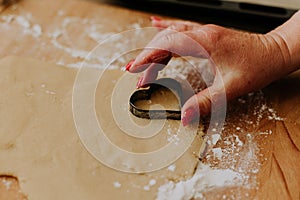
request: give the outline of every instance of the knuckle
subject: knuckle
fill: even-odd
[[[222,35],[226,29],[220,26],[212,24],[206,24],[208,25],[204,25],[203,27],[206,31],[212,35]]]
[[[165,35],[164,39],[166,43],[170,43],[174,42],[175,38],[174,39],[174,34],[168,34],[166,35]]]
[[[220,26],[212,24],[208,24],[206,25],[205,25],[201,28],[198,30],[201,32],[205,35],[207,40],[208,40],[213,44],[217,44],[224,35],[226,35],[226,30],[228,30]]]

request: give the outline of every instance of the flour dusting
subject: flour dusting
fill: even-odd
[[[2,179],[2,182],[6,189],[6,190],[10,190],[12,182],[8,180],[7,181],[4,177],[4,179]]]
[[[177,165],[174,164],[170,165],[167,169],[172,172],[174,172],[176,170],[176,166]]]
[[[279,116],[275,110],[268,105],[262,91],[251,93],[240,98],[236,101],[241,105],[234,104],[234,112],[229,111],[229,116],[222,130],[222,133],[217,133],[215,128],[212,131],[213,133],[209,139],[208,143],[213,146],[206,156],[203,161],[199,162],[196,171],[190,178],[165,180],[165,183],[158,188],[156,200],[181,200],[198,198],[203,199],[210,199],[212,194],[215,199],[249,199],[251,194],[246,191],[255,191],[259,189],[256,177],[259,172],[262,165],[262,161],[268,159],[260,151],[260,146],[257,142],[259,137],[271,135],[273,133],[270,129],[255,131],[262,122],[267,120],[272,121],[285,120]],[[248,110],[244,110],[247,104],[251,104],[252,107]],[[182,74],[184,75],[188,78],[187,74]]]
[[[120,183],[117,181],[113,183],[114,187],[116,188],[120,188],[121,187],[121,183]]]
[[[68,16],[64,10],[59,10],[54,13],[59,20],[58,25],[54,27],[48,27],[45,31],[40,24],[36,23],[38,19],[34,17],[32,13],[26,12],[20,8],[16,7],[20,12],[17,14],[8,14],[0,16],[0,27],[3,34],[13,31],[20,40],[24,38],[24,41],[31,40],[41,41],[42,37],[48,41],[41,43],[41,47],[47,45],[47,49],[58,50],[60,57],[53,58],[57,64],[75,68],[84,67],[106,69],[119,69],[125,65],[132,56],[127,52],[129,47],[135,45],[132,38],[135,38],[135,34],[141,34],[140,28],[143,21],[139,21],[126,26],[126,27],[119,25],[119,27],[113,30],[107,30],[107,26],[104,24],[112,24],[108,19],[97,19],[81,17]],[[128,37],[126,37],[119,33],[125,30],[132,30],[133,34]],[[97,51],[98,45],[109,39],[105,47],[103,47],[104,51]],[[79,36],[75,33],[79,26],[81,27]],[[13,52],[17,54],[20,49],[16,47]],[[39,57],[39,59],[47,59],[43,57]],[[46,48],[41,48],[39,49],[43,50]]]
[[[259,171],[262,164],[260,158],[266,159],[260,152],[259,146],[256,141],[257,137],[267,137],[273,134],[272,130],[267,129],[258,132],[248,131],[248,127],[258,127],[263,120],[276,121],[280,121],[285,120],[280,117],[274,109],[267,105],[263,93],[261,92],[254,92],[237,99],[237,105],[241,107],[247,107],[247,105],[254,105],[249,112],[236,111],[237,115],[236,119],[227,122],[222,133],[213,133],[209,142],[213,147],[206,157],[204,161],[198,163],[196,172],[190,177],[184,177],[175,180],[162,177],[164,184],[158,185],[161,180],[155,179],[150,179],[148,183],[132,186],[148,192],[152,188],[158,187],[157,198],[159,200],[167,199],[178,200],[198,198],[205,199],[206,193],[210,191],[219,195],[218,190],[224,188],[257,188],[256,175]],[[104,25],[93,19],[67,16],[63,10],[58,10],[56,14],[61,18],[60,24],[52,30],[45,32],[30,13],[24,13],[16,15],[9,14],[0,16],[0,25],[2,30],[8,30],[13,27],[16,28],[21,35],[37,41],[42,37],[46,37],[50,40],[49,44],[43,44],[55,49],[65,56],[56,60],[56,64],[77,68],[84,67],[116,69],[121,69],[128,60],[126,57],[120,55],[128,46],[133,45],[131,40],[120,35],[114,35],[125,29],[120,29],[107,31]],[[196,93],[209,86],[213,81],[213,76],[209,66],[211,64],[206,60],[193,58],[186,60],[182,58],[173,58],[164,71],[159,72],[159,77],[169,77],[181,80],[187,80]],[[72,27],[81,26],[83,33],[80,40],[85,41],[90,41],[94,46],[90,47],[77,45],[76,41],[72,40]],[[93,48],[109,38],[113,41],[114,47],[119,51],[113,51],[108,48],[106,52],[96,52],[90,53]],[[168,127],[166,139],[169,142],[180,143],[179,138],[175,129]],[[124,28],[127,29],[137,29],[141,28],[141,22],[136,22]],[[51,95],[56,95],[55,91],[49,90],[43,83],[41,87],[46,94]],[[165,169],[170,173],[177,172],[175,163]],[[11,187],[11,182],[4,179],[2,181],[7,190]],[[117,189],[123,185],[117,181],[112,184]],[[236,199],[248,198],[247,193],[239,195]],[[235,125],[228,132],[227,124]],[[26,96],[33,96],[35,93],[28,91]],[[228,199],[226,195],[220,194],[224,199]],[[134,33],[139,34],[142,32],[138,30]],[[254,116],[254,119],[247,116]]]
[[[32,22],[32,18],[31,14],[27,14],[29,13],[22,15],[2,15],[1,18],[1,24],[7,26],[7,27],[12,23],[16,23],[22,31],[23,34],[25,35],[29,35],[35,38],[39,38],[42,34],[42,28],[39,24],[35,23]]]
[[[177,200],[189,200],[193,198],[204,198],[202,193],[212,188],[227,187],[241,185],[243,181],[242,175],[229,169],[214,169],[205,164],[199,163],[196,172],[192,178],[185,181],[180,181],[176,183],[171,181],[164,185],[160,187],[157,196],[157,200],[170,200],[168,199]]]
[[[52,45],[66,53],[71,57],[81,61],[74,63],[64,63],[63,61],[59,61],[59,64],[63,63],[68,66],[76,68],[85,67],[107,69],[120,69],[129,61],[120,55],[126,51],[126,47],[131,43],[131,38],[127,38],[122,36],[122,34],[117,34],[120,32],[109,32],[105,31],[106,27],[103,25],[96,22],[92,19],[81,18],[77,17],[72,17],[64,16],[61,25],[54,31],[48,35],[51,39]],[[90,49],[84,49],[76,47],[70,42],[70,34],[72,34],[69,30],[69,28],[75,25],[78,26],[79,24],[84,27],[84,37],[88,38],[94,41],[96,49],[88,48]],[[110,48],[105,48],[106,52],[97,53],[97,46],[98,44],[108,40],[110,44],[116,47],[119,51],[110,50]],[[140,24],[135,23],[128,27],[126,27],[130,29],[135,28],[141,28]],[[66,44],[64,40],[69,40],[70,44]]]

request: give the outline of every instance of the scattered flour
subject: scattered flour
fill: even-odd
[[[45,94],[55,95],[56,93],[52,91],[48,90],[44,91],[47,93]]]
[[[211,136],[211,141],[213,145],[217,145],[216,144],[219,140],[221,138],[220,134],[214,134],[212,135]]]
[[[156,184],[156,180],[154,179],[150,179],[152,180],[149,180],[148,184],[143,187],[143,188],[145,191],[149,191],[153,185],[154,186]]]
[[[157,196],[157,200],[189,200],[195,198],[204,198],[202,193],[211,189],[228,187],[241,185],[243,181],[243,175],[239,173],[229,169],[214,169],[206,165],[199,163],[197,170],[193,177],[185,181],[180,181],[176,183],[172,181],[170,181],[164,185],[160,186],[158,192]]]
[[[113,184],[115,188],[120,188],[121,187],[121,183],[117,182],[114,182]]]
[[[149,191],[150,190],[150,186],[148,185],[147,185],[142,188],[146,191]]]
[[[211,192],[221,198],[226,199],[249,199],[249,193],[239,192],[242,188],[246,190],[258,190],[260,185],[257,185],[256,176],[262,166],[261,160],[267,160],[260,151],[259,146],[256,142],[256,137],[261,138],[260,135],[268,135],[272,134],[272,130],[268,130],[257,132],[249,132],[247,128],[252,127],[254,131],[260,124],[262,120],[285,120],[279,117],[274,109],[268,106],[262,92],[249,93],[247,96],[237,101],[242,104],[250,104],[254,107],[245,113],[237,111],[241,117],[232,116],[233,121],[229,121],[225,123],[222,134],[212,134],[210,138],[210,144],[213,144],[214,146],[206,157],[203,163],[199,162],[196,172],[191,178],[184,180],[175,180],[170,179],[163,185],[159,187],[157,195],[157,200],[171,199],[179,200],[199,198],[204,200],[208,191],[211,195]],[[229,194],[222,193],[224,188]],[[229,129],[226,126],[235,125]],[[253,117],[247,118],[248,115]],[[237,189],[229,189],[231,188],[239,188]]]
[[[168,169],[170,171],[174,172],[176,170],[176,166],[177,165],[173,164],[169,166]]]
[[[5,25],[8,25],[14,22],[15,21],[19,26],[22,30],[23,34],[28,35],[30,35],[35,38],[39,38],[42,34],[42,27],[38,24],[32,22],[32,17],[30,14],[26,14],[24,15],[5,15],[1,16],[1,23]]]
[[[180,140],[178,134],[178,130],[176,128],[172,128],[169,124],[168,126],[167,133],[167,140],[170,144],[171,142],[174,143],[175,145],[179,145],[178,144]]]
[[[28,19],[27,19],[23,16],[16,16],[14,17],[17,23],[21,26],[25,28],[30,28],[31,25]]]
[[[243,144],[243,142],[239,139],[238,135],[234,135],[236,139],[235,141],[237,144],[237,146],[242,146]]]
[[[76,17],[64,17],[60,26],[52,33],[48,34],[54,47],[63,51],[68,54],[72,58],[78,59],[81,61],[74,63],[63,63],[70,67],[78,68],[83,67],[88,67],[106,69],[119,69],[126,64],[128,60],[120,55],[126,51],[126,48],[132,41],[131,37],[127,38],[117,32],[109,32],[105,31],[105,26],[94,21],[95,20]],[[77,48],[70,44],[66,44],[61,41],[69,40],[69,34],[72,34],[68,31],[68,27],[75,25],[81,24],[84,28],[85,36],[89,38],[95,42],[95,48],[92,52],[91,49],[87,49]],[[118,51],[116,51],[110,48],[106,48],[107,52],[101,51],[101,55],[97,52],[98,44],[104,45],[105,41],[111,45],[113,44]],[[140,24],[136,23],[127,28],[141,28]]]
[[[33,92],[26,92],[25,95],[29,97],[30,96],[34,96],[36,94]]]
[[[14,18],[16,16],[12,15],[5,15],[1,16],[1,18],[2,22],[4,22],[4,24],[10,24]]]
[[[4,179],[2,179],[2,182],[6,189],[7,190],[9,190],[11,187],[12,182],[8,180]]]
[[[32,30],[33,32],[32,33],[34,37],[40,37],[42,34],[42,29],[40,25],[39,24],[35,24],[32,26]]]
[[[271,135],[273,133],[272,130],[267,130],[263,132],[258,133],[261,135]]]
[[[262,92],[256,93],[249,93],[247,98],[239,98],[238,102],[242,104],[247,104],[253,100],[261,102],[254,107],[253,114],[257,117],[255,121],[245,119],[241,125],[237,126],[236,130],[239,134],[230,133],[226,136],[218,134],[213,134],[210,142],[214,145],[221,143],[225,145],[223,148],[217,147],[213,148],[211,153],[215,156],[207,155],[207,165],[199,162],[196,173],[188,180],[176,182],[170,181],[158,188],[157,200],[170,199],[183,199],[202,198],[204,192],[220,188],[237,186],[256,187],[255,176],[253,181],[248,178],[259,172],[260,166],[257,157],[259,150],[254,140],[255,134],[249,133],[242,128],[247,125],[258,126],[262,119],[275,120],[285,120],[279,117],[274,109],[268,107],[264,102],[264,98]],[[63,38],[69,38],[68,26],[78,24],[85,25],[85,30],[86,37],[94,41],[95,45],[105,40],[118,32],[106,32],[103,26],[90,19],[65,16],[65,12],[62,10],[57,11],[57,16],[64,17],[59,27],[51,33],[47,33],[52,45],[56,48],[66,53],[76,61],[68,62],[63,59],[59,60],[57,64],[65,65],[78,68],[81,67],[106,68],[105,62],[110,64],[109,69],[120,69],[123,65],[119,64],[128,61],[118,54],[124,50],[124,46],[130,45],[130,40],[119,35],[111,39],[119,50],[119,52],[115,52],[108,51],[105,57],[101,57],[96,53],[90,54],[90,49],[75,48],[71,45],[64,44]],[[212,83],[213,79],[212,73],[208,70],[209,61],[199,59],[187,61],[181,58],[177,58],[171,60],[165,70],[159,73],[159,77],[169,77],[182,80],[188,80],[195,92],[200,91]],[[22,15],[2,15],[0,18],[0,24],[4,27],[15,22],[25,35],[29,35],[37,39],[43,35],[42,27],[34,21],[30,14]],[[167,133],[167,140],[178,142],[179,139],[170,126]],[[147,191],[156,184],[156,180],[151,179],[147,185],[139,187]],[[126,28],[140,29],[140,22],[132,24]],[[268,135],[272,134],[272,130],[267,130],[256,134],[261,135]],[[12,182],[1,180],[8,190]],[[175,171],[176,167],[174,164],[168,167],[168,171]],[[121,184],[115,181],[113,184],[115,188],[120,188]],[[49,94],[56,94],[47,89],[45,92]],[[115,63],[109,63],[113,58],[117,59]],[[182,67],[187,65],[191,65],[194,67]],[[28,97],[35,93],[27,93]],[[241,133],[246,139],[240,137]],[[219,160],[215,164],[215,158]],[[42,85],[41,87],[47,87]]]
[[[222,149],[220,148],[213,148],[212,151],[215,158],[221,159],[223,154],[222,151]]]
[[[156,180],[155,179],[152,179],[149,181],[149,185],[152,186],[156,184]]]
[[[11,28],[17,28],[17,32],[24,36],[27,35],[31,36],[36,39],[38,39],[42,36],[48,36],[53,47],[58,49],[67,54],[70,58],[61,57],[57,64],[76,68],[85,67],[106,69],[119,69],[127,63],[128,59],[123,56],[122,53],[127,52],[126,48],[132,44],[132,39],[135,36],[127,38],[122,36],[122,34],[117,34],[122,31],[132,29],[140,29],[143,22],[133,23],[128,26],[120,28],[117,30],[108,32],[105,26],[98,21],[93,19],[84,18],[67,16],[66,15],[64,10],[58,10],[56,13],[58,17],[62,18],[61,22],[56,28],[56,30],[50,30],[44,34],[41,25],[35,23],[35,20],[31,13],[26,13],[23,11],[19,14],[9,14],[0,16],[0,27],[5,30],[9,30]],[[92,48],[79,47],[74,40],[70,39],[73,35],[72,26],[83,26],[81,38],[89,41],[89,43],[94,42],[94,47],[109,38],[109,43],[114,45],[114,48],[105,48],[106,52],[92,51]],[[140,34],[142,31],[136,30],[134,34]],[[103,20],[107,24],[108,21]]]
[[[66,13],[62,10],[58,10],[57,13],[58,16],[62,16]]]
[[[258,162],[257,155],[259,151],[256,144],[253,140],[253,136],[251,134],[247,134],[247,139],[245,144],[234,134],[224,137],[220,142],[226,144],[223,148],[215,146],[206,158],[208,165],[201,162],[198,163],[197,170],[191,178],[184,181],[175,182],[173,181],[169,181],[165,184],[159,187],[157,195],[157,200],[181,200],[197,198],[205,199],[205,192],[214,191],[221,189],[233,187],[254,188],[256,187],[256,178],[255,176],[258,172],[260,168],[260,163]],[[214,168],[210,166],[215,165]]]

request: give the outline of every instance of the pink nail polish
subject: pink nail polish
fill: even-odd
[[[163,20],[159,17],[155,16],[151,16],[150,19],[152,21],[160,21]]]
[[[141,84],[144,78],[143,75],[139,78],[139,79],[137,83],[136,87],[138,90],[141,86]]]
[[[182,118],[182,122],[183,126],[186,126],[194,120],[196,116],[196,112],[195,109],[191,108],[188,108],[183,114]]]
[[[135,60],[134,59],[132,60],[125,66],[127,72],[128,71],[130,70],[130,68]]]

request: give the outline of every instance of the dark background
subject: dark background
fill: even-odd
[[[261,33],[265,33],[275,28],[285,22],[297,10],[288,10],[281,8],[268,7],[255,5],[238,5],[240,9],[230,9],[230,7],[236,7],[236,5],[229,5],[221,6],[217,4],[221,1],[205,0],[189,0],[191,5],[185,5],[178,3],[178,4],[164,2],[156,0],[151,1],[143,0],[92,0],[94,1],[128,8],[133,10],[137,10],[146,12],[189,20],[205,23],[211,23],[223,26]],[[181,1],[186,4],[186,1]]]

